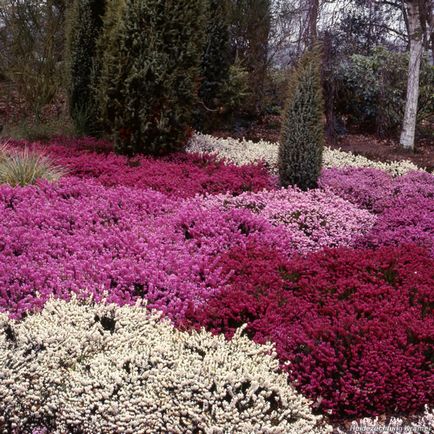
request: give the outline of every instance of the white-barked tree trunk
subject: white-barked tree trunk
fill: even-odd
[[[414,150],[414,146],[419,94],[419,83],[421,59],[423,54],[423,32],[421,22],[421,16],[419,8],[419,2],[415,0],[406,1],[405,6],[407,10],[410,45],[410,49],[408,73],[407,93],[405,111],[403,125],[400,139],[400,143],[403,148],[409,150]]]

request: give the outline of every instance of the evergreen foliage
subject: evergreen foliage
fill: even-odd
[[[203,125],[206,118],[215,118],[209,115],[213,112],[219,112],[225,104],[224,97],[224,90],[229,79],[231,62],[230,61],[230,42],[228,12],[228,4],[227,0],[208,0],[206,35],[206,39],[202,59],[201,71],[202,75],[202,80],[199,94],[203,106],[202,121]]]
[[[69,14],[67,34],[67,50],[69,85],[69,99],[70,113],[75,125],[76,131],[84,135],[95,135],[97,132],[97,109],[95,101],[95,96],[92,87],[92,81],[95,77],[94,76],[96,45],[97,40],[102,28],[102,18],[104,14],[105,6],[105,0],[74,0]]]
[[[321,49],[316,46],[304,55],[290,77],[288,89],[288,97],[283,116],[283,121],[279,151],[279,169],[280,181],[283,186],[296,185],[305,190],[316,186],[321,169],[324,135],[322,120],[324,102],[323,102],[320,65],[321,61]]]
[[[124,154],[133,155],[138,153],[158,155],[182,149],[187,141],[191,130],[192,116],[197,100],[201,56],[203,49],[204,27],[203,21],[205,8],[204,0],[190,0],[186,3],[175,0],[114,0],[108,4],[107,10],[104,20],[104,28],[98,45],[99,59],[99,79],[95,82],[102,121],[115,140],[117,151]]]
[[[248,79],[250,94],[245,109],[246,113],[259,115],[263,112],[265,95],[265,81],[267,72],[269,49],[269,40],[271,28],[271,19],[272,13],[271,0],[230,0],[231,6],[230,14],[231,16],[231,46],[233,59],[238,59],[248,72]]]

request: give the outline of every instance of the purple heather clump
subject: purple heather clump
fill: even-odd
[[[380,213],[384,206],[384,200],[391,194],[393,182],[392,176],[383,171],[370,168],[351,168],[337,169],[323,169],[319,182],[319,186],[324,189],[329,189],[344,199],[352,203],[375,213]]]

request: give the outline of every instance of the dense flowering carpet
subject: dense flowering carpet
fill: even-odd
[[[70,356],[77,359],[73,367],[60,365],[56,347],[64,345],[62,334],[57,338],[42,333],[53,311],[63,319],[69,312],[78,318],[93,316],[76,299],[89,303],[109,302],[122,307],[119,315],[134,323],[140,316],[134,303],[146,301],[148,309],[156,309],[181,332],[151,324],[147,330],[151,334],[189,336],[191,330],[202,328],[228,338],[246,336],[255,342],[249,351],[243,342],[239,359],[248,366],[267,366],[263,358],[254,356],[258,345],[273,344],[290,394],[297,390],[300,406],[271,405],[268,398],[274,389],[283,403],[282,378],[270,372],[257,373],[265,382],[262,386],[253,376],[244,387],[237,378],[240,363],[221,385],[213,402],[222,414],[215,429],[228,429],[224,413],[231,405],[241,433],[259,427],[285,427],[286,432],[327,432],[328,427],[311,415],[318,412],[332,421],[380,415],[415,415],[427,412],[424,420],[432,420],[430,412],[434,405],[434,176],[407,163],[379,163],[327,149],[319,188],[305,193],[295,188],[279,189],[273,164],[275,144],[230,141],[195,135],[188,152],[161,159],[142,158],[128,159],[108,152],[109,144],[88,139],[76,141],[58,139],[47,145],[16,142],[15,147],[29,146],[52,157],[69,172],[58,182],[18,188],[0,185],[0,313],[3,321],[0,330],[0,367],[16,374],[10,363],[30,363],[42,385],[48,374],[40,367],[52,358],[55,376],[64,369],[90,369],[97,389],[103,386],[104,369],[115,361],[121,342],[139,342],[134,334],[124,339],[115,333],[112,346],[101,344],[102,355],[81,356],[93,338],[78,329]],[[195,389],[214,397],[214,387],[197,384],[199,377],[179,379],[186,392],[167,420],[154,419],[175,432],[187,432],[173,427],[186,423],[207,431],[213,419],[199,420],[188,397]],[[91,392],[71,377],[71,383],[88,391],[82,396],[55,394],[58,406],[66,399],[69,406],[58,420],[59,431],[88,399],[100,415],[114,397]],[[11,416],[0,423],[19,423],[26,405],[14,405],[9,381],[0,378],[0,411]],[[177,350],[157,349],[162,369],[170,369]],[[35,406],[49,414],[50,405],[40,403],[42,388],[34,391]],[[119,373],[120,390],[125,390],[122,381],[131,382],[131,367]],[[113,321],[105,319],[102,324],[104,339],[110,339]],[[95,432],[95,426],[77,418],[83,432]],[[143,374],[143,359],[130,361]],[[203,334],[204,344],[213,349],[210,334]],[[186,355],[187,363],[203,363],[195,356]],[[32,426],[50,429],[40,418]],[[138,355],[148,343],[143,343],[134,347]],[[51,298],[73,301],[57,305]],[[172,386],[152,393],[170,393]],[[114,417],[104,422],[123,425]],[[100,330],[100,320],[88,326]],[[230,353],[238,351],[236,339]],[[91,309],[106,309],[99,304]],[[257,415],[265,408],[263,419]],[[239,395],[239,401],[227,398]]]
[[[305,256],[288,259],[268,248],[252,244],[245,247],[231,249],[222,257],[220,265],[231,275],[230,284],[223,290],[217,293],[200,309],[192,309],[187,315],[190,323],[205,326],[213,332],[224,332],[229,338],[241,324],[248,323],[247,332],[256,342],[274,341],[279,357],[294,383],[304,393],[315,400],[316,406],[338,417],[384,413],[389,411],[408,412],[420,410],[421,403],[433,402],[434,396],[433,353],[434,320],[432,316],[434,279],[434,260],[428,256],[425,249],[413,246],[383,247],[375,251],[344,248],[323,251]]]

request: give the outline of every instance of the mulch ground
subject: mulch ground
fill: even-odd
[[[414,152],[409,152],[401,148],[397,142],[390,139],[384,140],[379,139],[374,136],[355,134],[350,134],[339,138],[337,144],[333,146],[343,150],[366,156],[366,157],[376,161],[409,160],[416,164],[417,166],[425,168],[430,171],[434,171],[434,145],[433,141],[426,140],[418,140],[416,143],[416,148]]]

